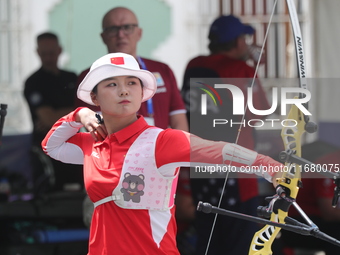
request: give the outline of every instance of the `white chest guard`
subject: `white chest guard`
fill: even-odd
[[[94,203],[95,207],[105,202],[113,201],[120,207],[128,209],[168,210],[173,207],[176,188],[178,178],[178,174],[170,177],[165,177],[160,174],[157,168],[155,160],[155,147],[157,138],[162,129],[158,128],[148,128],[138,137],[129,149],[126,155],[123,165],[119,183],[112,193],[112,196],[107,197]]]

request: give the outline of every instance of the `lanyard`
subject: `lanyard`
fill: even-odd
[[[146,102],[147,104],[147,111],[149,117],[153,116],[153,105],[152,98],[151,98]],[[140,56],[137,56],[137,60],[141,66],[141,67],[143,70],[147,70],[146,64],[145,63]]]

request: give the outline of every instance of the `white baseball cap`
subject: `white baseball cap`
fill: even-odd
[[[146,70],[141,70],[138,63],[134,57],[128,54],[122,53],[110,53],[96,60],[92,65],[89,72],[80,84],[77,91],[77,97],[83,101],[91,105],[94,105],[90,97],[90,93],[97,84],[103,80],[111,77],[122,76],[134,76],[138,78],[142,81],[143,85],[143,95],[142,102],[146,101],[152,97],[155,94],[157,87],[156,79],[152,73]]]

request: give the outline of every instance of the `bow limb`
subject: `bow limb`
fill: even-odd
[[[276,189],[277,193],[272,199],[269,207],[265,209],[267,213],[271,213],[270,220],[284,224],[285,223],[285,219],[288,215],[288,210],[290,206],[296,199],[301,183],[301,166],[293,163],[285,163],[285,170],[281,178],[277,180],[279,185]],[[284,144],[285,150],[293,150],[297,156],[301,157],[301,139],[306,130],[309,132],[315,132],[317,127],[313,124],[308,122],[309,120],[308,116],[305,116],[297,106],[293,105],[290,110],[288,117],[291,123],[287,123],[286,127],[282,129],[281,135]],[[302,39],[298,17],[296,10],[295,5],[293,0],[286,0],[293,30],[298,65],[298,72],[300,89],[301,88],[307,89],[307,81],[305,71],[304,53]],[[271,245],[282,228],[266,225],[254,235],[251,246],[249,251],[249,255],[272,255]]]

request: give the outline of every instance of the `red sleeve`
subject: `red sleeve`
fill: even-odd
[[[187,133],[180,130],[172,129],[167,129],[161,132],[157,140],[156,147],[156,163],[158,167],[171,163],[176,162],[190,162],[190,144],[189,139]]]
[[[45,137],[41,143],[43,148],[45,148],[46,147],[48,142],[51,137],[55,136],[55,134],[56,130],[62,126],[63,124],[69,126],[69,127],[74,129],[73,131],[76,133],[78,132],[78,129],[82,127],[82,124],[80,123],[76,123],[75,118],[76,113],[80,111],[83,108],[77,108],[77,109],[62,117],[54,124]],[[69,139],[70,137],[66,138]]]
[[[167,129],[161,133],[157,140],[156,149],[156,163],[158,167],[168,164],[178,162],[204,163],[211,164],[229,164],[229,161],[224,161],[224,153],[228,153],[230,149],[223,153],[224,147],[228,148],[235,145],[238,152],[237,156],[233,157],[232,165],[238,167],[252,166],[255,174],[263,177],[270,181],[272,176],[275,172],[283,170],[284,165],[267,156],[255,152],[246,148],[225,142],[221,142],[206,140],[181,130]],[[247,173],[252,173],[248,171]]]
[[[77,108],[76,110],[61,118],[55,123],[42,142],[42,147],[45,153],[51,157],[55,159],[65,163],[78,164],[83,164],[84,154],[83,147],[84,149],[84,141],[89,141],[92,143],[90,135],[87,133],[78,133],[79,129],[83,126],[81,123],[75,121],[75,114],[82,108]],[[88,139],[83,139],[86,135]]]
[[[171,89],[171,97],[170,114],[170,116],[172,112],[178,110],[186,110],[184,103],[182,98],[174,75],[170,67],[166,66],[167,68],[168,75],[169,79],[169,86]]]
[[[171,112],[175,111],[180,110],[186,111],[186,109],[182,98],[174,75],[172,70],[167,64],[160,62],[148,59],[143,58],[144,63],[145,62],[147,69],[151,72],[159,72],[163,79],[165,86],[167,90],[170,95],[169,94],[170,99],[171,97],[170,104],[168,111],[171,116]]]

